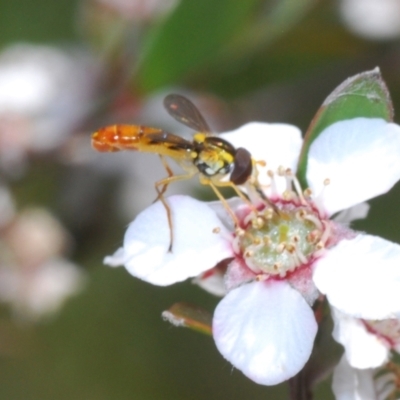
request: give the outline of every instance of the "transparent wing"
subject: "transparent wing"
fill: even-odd
[[[208,125],[199,111],[193,103],[185,97],[177,94],[172,94],[167,96],[164,100],[164,106],[168,113],[174,118],[178,121],[187,126],[193,129],[198,132],[207,133],[212,133]]]

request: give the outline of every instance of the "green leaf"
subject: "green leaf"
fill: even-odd
[[[162,313],[162,317],[173,325],[181,327],[186,327],[208,335],[212,335],[212,314],[206,310],[198,306],[187,303],[176,303],[168,309]]]
[[[133,78],[132,84],[141,91],[148,92],[177,81],[198,67],[212,60],[225,43],[235,35],[239,34],[245,23],[254,11],[260,0],[203,0],[199,1],[187,0],[182,0],[170,16],[150,33],[144,46],[137,73]]]
[[[373,70],[361,73],[347,79],[332,92],[324,102],[311,122],[305,136],[297,171],[298,178],[303,188],[308,186],[306,179],[308,154],[311,144],[321,133],[326,128],[336,122],[359,117],[376,118],[381,118],[389,122],[393,120],[393,107],[389,92],[385,83],[382,78],[379,68]]]

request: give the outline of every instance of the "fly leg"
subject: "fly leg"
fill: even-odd
[[[165,191],[170,183],[182,180],[190,179],[195,174],[186,174],[184,175],[175,175],[169,176],[155,183],[155,188],[157,192],[158,196],[157,196],[156,200],[160,200],[164,206],[165,210],[166,210],[168,223],[170,230],[170,244],[167,252],[172,252],[173,241],[174,237],[173,236],[173,232],[172,215],[171,210],[164,196]]]
[[[174,176],[174,174],[168,163],[163,155],[159,155],[161,161],[163,165],[167,172],[168,176],[166,179],[170,178]],[[152,202],[154,203],[161,198],[166,191],[168,186],[168,183],[164,184],[160,191],[157,188],[157,182],[156,185],[156,189],[158,193],[158,195],[156,199]]]
[[[200,176],[200,180],[201,184],[208,185],[211,187],[218,198],[221,202],[224,207],[231,217],[235,225],[235,227],[239,227],[239,222],[234,212],[215,184],[209,179],[202,176]],[[223,185],[218,184],[218,186],[231,186],[231,182],[227,182],[227,185],[223,184]]]

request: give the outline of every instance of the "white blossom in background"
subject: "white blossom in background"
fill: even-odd
[[[333,372],[332,387],[336,400],[385,400],[396,399],[393,396],[396,391],[396,374],[386,371],[383,372],[377,368],[358,369],[350,366],[346,357],[344,355]]]
[[[5,48],[0,54],[0,166],[12,174],[17,174],[23,171],[27,154],[33,152],[44,152],[49,151],[63,144],[66,139],[76,130],[92,108],[101,71],[100,64],[83,50],[75,49],[63,49],[49,46],[21,43]]]
[[[354,368],[361,369],[381,367],[389,361],[391,350],[400,354],[400,319],[395,318],[379,320],[365,320],[356,318],[342,313],[337,310],[333,309],[332,313],[334,321],[334,326],[333,337],[345,348],[345,355],[350,365]]]
[[[400,316],[400,246],[378,237],[356,232],[329,218],[345,209],[347,214],[339,214],[338,220],[359,218],[366,214],[365,201],[388,191],[400,178],[400,126],[380,119],[356,118],[335,123],[324,130],[310,145],[306,175],[309,188],[303,192],[295,176],[298,159],[302,146],[301,132],[295,127],[284,124],[251,123],[221,136],[235,146],[248,148],[255,160],[267,163],[259,165],[258,178],[274,207],[267,205],[255,197],[249,184],[247,190],[254,203],[249,204],[237,199],[230,200],[229,204],[239,225],[235,227],[229,214],[221,203],[204,203],[185,196],[173,196],[167,199],[172,212],[173,241],[172,252],[168,252],[170,241],[170,231],[164,206],[159,201],[138,215],[126,232],[123,246],[112,256],[106,257],[105,263],[113,266],[124,265],[131,274],[149,283],[164,286],[193,277],[200,280],[221,261],[231,259],[223,280],[226,293],[215,310],[213,322],[213,336],[217,347],[224,357],[253,381],[266,385],[274,385],[292,377],[302,369],[312,351],[317,325],[311,306],[319,296],[325,295],[331,306],[352,317],[379,320]]]
[[[400,36],[400,0],[340,0],[340,9],[343,20],[350,30],[359,35],[369,39],[382,40],[392,39]]]
[[[27,209],[16,215],[4,231],[0,233],[0,301],[9,304],[15,316],[20,319],[35,321],[57,312],[69,297],[80,292],[85,284],[85,276],[79,267],[73,263],[63,258],[63,254],[68,246],[69,238],[65,230],[55,218],[43,209]]]
[[[389,394],[393,394],[395,389],[396,375],[392,372],[383,374],[382,370],[390,360],[392,352],[400,354],[400,319],[395,318],[380,320],[362,320],[342,313],[333,308],[332,313],[334,324],[333,336],[344,348],[344,354],[342,360],[335,368],[333,380],[333,390],[338,400],[355,399],[375,399],[383,400],[387,399]]]

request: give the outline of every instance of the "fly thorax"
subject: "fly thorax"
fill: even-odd
[[[199,133],[195,135],[194,140],[195,144],[193,154],[193,161],[200,173],[201,173],[208,177],[212,177],[216,175],[224,175],[229,174],[232,170],[234,165],[235,149],[230,143],[216,136],[209,136]]]

